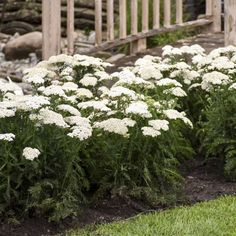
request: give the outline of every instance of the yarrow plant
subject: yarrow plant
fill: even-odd
[[[2,177],[0,185],[0,212],[3,216],[13,208],[16,212],[22,209],[29,213],[47,215],[50,220],[58,220],[77,214],[80,207],[87,199],[87,193],[95,199],[108,194],[139,198],[155,205],[168,203],[177,199],[182,181],[178,166],[194,154],[190,142],[197,147],[199,140],[191,138],[199,132],[204,140],[204,147],[207,155],[221,157],[225,163],[225,174],[231,179],[236,179],[235,142],[235,127],[234,123],[236,78],[236,47],[230,47],[217,49],[208,54],[198,45],[175,48],[168,46],[164,47],[162,57],[146,56],[137,60],[133,67],[127,67],[118,72],[109,74],[104,70],[111,65],[97,58],[79,55],[70,56],[62,55],[52,57],[47,61],[40,62],[35,68],[25,71],[24,81],[31,84],[33,91],[31,95],[24,95],[15,84],[0,84],[0,144],[2,152],[0,154],[0,168]]]

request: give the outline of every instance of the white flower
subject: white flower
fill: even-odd
[[[50,102],[48,97],[40,96],[18,96],[16,101],[17,105],[17,109],[27,111],[35,110],[40,108],[44,106],[50,105]]]
[[[168,94],[168,93],[172,94],[177,97],[184,97],[188,95],[186,93],[182,88],[178,87],[174,87],[176,88],[171,88],[167,90],[164,90],[163,92]]]
[[[138,102],[132,102],[128,107],[126,110],[126,113],[129,114],[133,114],[138,115],[144,118],[149,118],[153,116],[151,114],[148,110],[148,106],[145,102],[141,101],[136,101]]]
[[[191,66],[184,62],[179,62],[175,64],[174,67],[180,70],[191,69]]]
[[[100,122],[96,122],[94,125],[94,128],[98,128],[111,133],[115,133],[123,136],[127,136],[128,135],[127,120],[126,122],[120,119],[115,118],[111,118]]]
[[[67,64],[68,65],[72,65],[74,60],[72,56],[67,55],[63,54],[59,54],[61,55],[52,56],[49,58],[48,63],[52,64],[63,63]]]
[[[80,116],[81,116],[80,112],[75,108],[73,106],[66,104],[61,104],[57,106],[57,109],[62,111],[70,113],[71,115]]]
[[[34,75],[29,77],[26,77],[24,80],[25,82],[30,83],[34,85],[38,85],[36,86],[44,84],[45,80],[42,78],[43,77],[37,74]]]
[[[37,118],[42,124],[49,125],[55,125],[62,128],[67,128],[69,127],[65,121],[64,120],[62,115],[60,114],[45,108],[44,108],[39,111],[39,116],[38,114]]]
[[[189,91],[195,88],[201,87],[201,84],[199,83],[195,83],[191,85],[188,89]]]
[[[191,127],[193,127],[193,125],[191,121],[187,118],[185,112],[180,112],[176,110],[172,109],[166,109],[168,110],[164,110],[163,112],[167,117],[168,118],[172,120],[181,119],[183,122]]]
[[[83,124],[81,125],[72,127],[72,131],[73,132],[66,134],[70,137],[79,139],[81,141],[85,140],[92,136],[92,126],[91,128],[90,124],[84,125]]]
[[[235,63],[236,63],[236,53],[231,59],[232,62]]]
[[[105,68],[111,66],[112,66],[112,64],[105,62],[102,59],[89,56],[76,54],[72,57],[74,58],[74,62],[73,65],[76,66],[90,67],[94,67],[100,69]]]
[[[183,70],[176,70],[172,72],[171,71],[170,77],[172,78],[181,77],[185,80],[183,82],[188,85],[191,84],[192,81],[197,78],[201,76],[200,75],[199,72],[192,70],[185,69]]]
[[[152,127],[142,127],[141,130],[142,130],[142,134],[145,136],[156,137],[162,134],[161,133],[161,132],[157,130]]]
[[[159,86],[170,86],[172,85],[178,87],[182,87],[182,85],[177,81],[173,79],[165,78],[163,79],[162,79],[158,81],[156,81],[156,85]]]
[[[129,118],[125,118],[123,119],[122,120],[127,127],[134,127],[136,123],[137,122]]]
[[[9,83],[1,82],[0,80],[0,92],[4,93],[11,92],[15,94],[16,95],[23,95],[23,93],[22,88],[15,83],[14,84],[11,80]]]
[[[98,79],[94,76],[90,74],[86,74],[79,82],[84,86],[86,87],[91,86],[95,86],[97,83]]]
[[[170,119],[175,119],[173,120],[178,119],[182,119],[183,115],[182,113],[174,109],[166,109],[168,110],[164,110],[163,113]]]
[[[0,134],[0,140],[11,142],[14,141],[15,137],[16,136],[12,133],[7,133],[3,134]]]
[[[236,83],[233,83],[229,88],[229,90],[235,90],[236,88]]]
[[[51,85],[47,87],[46,87],[44,91],[43,92],[44,95],[47,96],[58,95],[56,96],[64,97],[66,96],[64,91],[62,87],[57,85]]]
[[[98,88],[98,92],[99,91],[103,94],[101,95],[105,95],[106,93],[106,96],[109,92],[110,91],[108,87],[104,86],[102,86]]]
[[[149,65],[136,67],[135,67],[133,71],[138,74],[140,75],[140,77],[146,80],[153,79],[158,80],[162,78],[163,76],[159,69],[158,69],[156,65],[152,64]]]
[[[72,68],[68,66],[68,67],[65,68],[61,71],[60,76],[65,77],[70,76],[73,72],[73,68]]]
[[[116,86],[118,87],[112,87],[108,93],[108,97],[112,98],[116,98],[124,96],[130,97],[129,98],[134,100],[136,99],[136,95],[135,91],[129,89],[121,86]]]
[[[0,107],[0,118],[13,117],[15,116],[15,110],[4,108]]]
[[[169,121],[165,120],[155,119],[157,120],[151,120],[147,123],[154,128],[154,129],[159,131],[162,130],[166,131],[169,130]]]
[[[65,121],[71,125],[80,126],[89,126],[90,124],[90,120],[87,118],[83,117],[76,115],[78,116],[70,116],[65,118]]]
[[[193,57],[192,60],[193,64],[196,64],[199,68],[210,64],[212,63],[212,58],[211,58],[208,56],[197,55]]]
[[[229,58],[225,56],[220,56],[222,57],[218,57],[213,60],[211,64],[208,68],[212,70],[216,69],[220,70],[225,69],[223,70],[227,70],[235,68],[235,63],[233,63],[233,62],[229,60]]]
[[[102,81],[111,80],[112,78],[109,74],[104,71],[98,71],[94,73],[94,76],[99,77],[99,81]]]
[[[208,73],[204,75],[202,81],[201,86],[203,90],[209,91],[213,86],[214,85],[225,85],[230,83],[231,81],[228,76],[220,72],[214,71],[209,73]]]
[[[47,77],[47,79],[50,78],[54,78],[56,75],[56,73],[47,69],[48,68],[44,68],[45,65],[43,65],[48,63],[46,62],[45,61],[40,63],[35,67],[24,70],[25,77],[24,75],[23,80],[23,81],[27,81],[29,77],[30,78],[39,76],[41,78],[45,80]]]
[[[29,147],[27,147],[23,149],[23,154],[22,154],[25,159],[32,161],[40,155],[40,151],[38,149]]]
[[[70,91],[76,91],[78,87],[78,85],[72,82],[67,82],[62,85],[62,89],[67,92]]]
[[[94,108],[92,109],[97,110],[105,112],[112,110],[106,106],[106,102],[102,101],[96,101],[90,100],[92,101],[82,102],[78,104],[78,108],[85,109],[90,108]]]
[[[80,88],[76,90],[76,96],[79,98],[92,98],[93,97],[93,93],[88,89],[82,88]]]
[[[130,80],[128,79],[134,80],[136,77],[134,73],[127,69],[125,69],[120,72],[116,72],[110,75],[113,76],[111,77],[118,78],[120,80],[125,80],[123,81]]]

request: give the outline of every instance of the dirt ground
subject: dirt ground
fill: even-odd
[[[163,210],[167,207],[160,206],[159,208],[153,209],[147,204],[127,199],[115,197],[106,199],[84,210],[79,218],[69,219],[62,222],[60,224],[48,223],[46,219],[40,218],[26,219],[19,225],[14,226],[4,223],[0,223],[0,236],[41,236],[64,235],[65,230],[76,227],[82,227],[86,225],[90,225],[126,219],[141,213],[146,213],[153,211]],[[190,205],[198,202],[210,200],[222,196],[236,194],[236,182],[227,182],[222,176],[218,168],[212,164],[206,165],[199,160],[190,163],[188,171],[185,171],[185,188],[184,188],[186,203],[182,202],[176,205]]]

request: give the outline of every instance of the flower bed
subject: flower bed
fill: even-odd
[[[40,62],[36,67],[25,72],[24,80],[33,86],[33,95],[22,95],[13,84],[0,84],[0,144],[1,148],[0,159],[1,180],[0,185],[0,215],[10,216],[24,210],[25,213],[48,216],[50,220],[56,221],[78,213],[81,206],[88,201],[88,191],[94,199],[109,194],[135,197],[146,201],[154,205],[171,203],[177,201],[183,179],[177,167],[193,156],[193,148],[197,150],[199,141],[195,133],[201,133],[207,154],[218,157],[226,156],[226,174],[234,179],[234,140],[233,109],[236,48],[232,47],[215,50],[207,56],[199,45],[189,47],[185,46],[179,49],[169,46],[163,47],[163,57],[146,56],[137,61],[134,67],[128,67],[119,72],[107,74],[104,69],[111,65],[97,58],[79,55],[70,56],[62,55],[52,57],[47,61]],[[225,143],[223,150],[220,142],[223,138]],[[224,132],[225,122],[229,133]]]

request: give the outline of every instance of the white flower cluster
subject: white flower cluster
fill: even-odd
[[[10,142],[14,141],[15,137],[16,136],[12,133],[3,133],[5,134],[0,134],[0,140]]]
[[[203,76],[201,85],[202,89],[208,91],[212,89],[213,87],[213,85],[226,85],[230,83],[231,81],[228,75],[226,75],[220,72],[214,71],[213,72],[207,73]]]
[[[94,128],[97,128],[102,129],[107,132],[112,133],[118,134],[123,136],[126,137],[128,136],[128,127],[132,127],[135,125],[135,121],[134,121],[130,119],[125,119],[111,118],[100,122],[96,122],[94,125]]]
[[[62,128],[68,128],[69,126],[65,121],[62,115],[46,108],[44,108],[40,110],[38,116],[37,115],[37,119],[41,124],[48,125],[55,125]]]
[[[23,151],[22,156],[26,158],[25,159],[32,161],[40,155],[40,151],[36,148],[27,147],[23,149]]]
[[[145,102],[141,101],[135,101],[137,102],[132,102],[128,107],[126,110],[127,115],[128,114],[139,115],[140,117],[147,118],[151,118],[152,116],[152,115],[148,109],[148,105]]]

